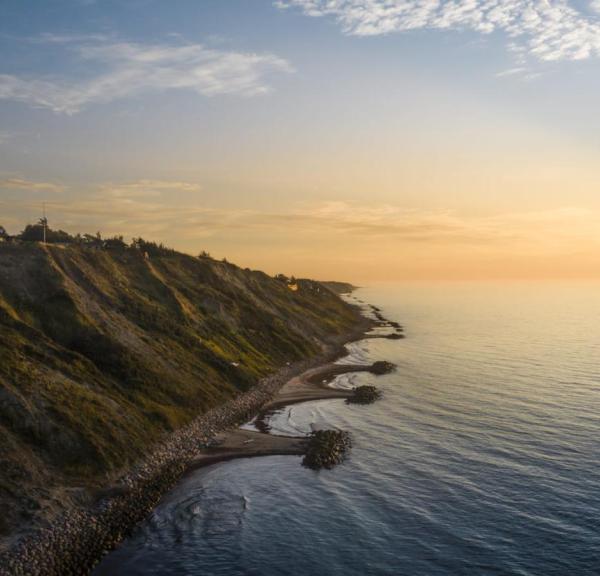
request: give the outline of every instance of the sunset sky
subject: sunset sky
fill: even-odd
[[[141,235],[194,254],[203,249],[244,266],[282,273],[359,282],[422,279],[600,277],[600,1],[492,0],[171,0],[2,0],[0,7],[0,222],[13,234],[38,218],[46,201],[51,226],[74,232]]]

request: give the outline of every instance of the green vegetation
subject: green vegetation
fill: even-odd
[[[347,330],[355,321],[355,312],[322,284],[308,280],[297,280],[298,291],[292,291],[285,282],[205,256],[195,258],[137,238],[129,246],[120,238],[104,240],[99,235],[78,237],[78,241],[44,244],[22,241],[0,243],[0,491],[0,505],[5,512],[2,526],[9,531],[61,486],[92,486],[136,459],[163,434],[187,423],[196,415],[250,387],[261,378],[285,364],[318,353],[328,339]]]
[[[103,238],[99,231],[95,235],[87,234],[80,234],[72,235],[62,230],[54,230],[49,227],[47,218],[43,217],[35,224],[28,224],[23,231],[14,236],[10,236],[4,227],[0,225],[0,240],[7,240],[17,243],[28,243],[32,242],[41,243],[45,240],[47,244],[75,245],[110,250],[124,250],[129,248],[139,250],[146,255],[150,256],[165,255],[174,255],[176,251],[158,243],[147,241],[142,238],[133,238],[129,245],[121,234],[111,237]],[[210,258],[209,254],[203,251],[199,257]]]
[[[27,242],[42,242],[44,239],[44,220],[42,219],[38,224],[25,226],[27,227],[15,239]],[[68,233],[61,230],[56,231],[48,228],[46,230],[46,241],[49,243],[71,243],[75,242],[75,238],[69,235]]]

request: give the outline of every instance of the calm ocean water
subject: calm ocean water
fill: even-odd
[[[405,325],[407,337],[404,341],[366,340],[349,348],[352,361],[390,360],[398,364],[398,372],[380,377],[363,374],[342,377],[341,385],[372,382],[384,390],[385,399],[371,406],[349,406],[337,400],[294,406],[276,415],[271,422],[276,432],[305,433],[314,425],[352,430],[355,445],[347,463],[331,471],[315,472],[302,468],[298,457],[271,457],[235,461],[200,470],[185,479],[162,503],[147,522],[120,549],[105,558],[95,575],[262,575],[455,575],[466,574],[576,576],[600,573],[600,285],[591,284],[469,284],[384,286],[358,290],[357,297],[381,307],[386,316]]]

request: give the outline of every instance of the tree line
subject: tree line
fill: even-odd
[[[11,236],[4,226],[0,225],[0,240],[20,242],[45,242],[51,244],[66,244],[86,246],[91,248],[104,249],[123,249],[134,248],[150,255],[157,255],[172,254],[176,251],[163,244],[145,240],[141,237],[133,238],[129,244],[122,235],[103,237],[101,233],[91,234],[86,233],[73,235],[61,229],[55,230],[49,227],[46,218],[41,218],[37,223],[28,225],[20,233]]]
[[[0,225],[0,241],[27,242],[45,242],[51,244],[63,244],[78,245],[97,249],[118,250],[135,249],[150,257],[176,254],[175,250],[161,243],[146,240],[140,237],[134,237],[129,244],[121,234],[109,237],[103,237],[101,233],[91,234],[86,233],[73,235],[63,230],[54,230],[49,227],[47,218],[41,218],[37,223],[27,225],[23,231],[16,235],[9,235],[4,226]],[[274,279],[286,284],[295,284],[296,280],[294,276],[289,277],[283,274],[275,274]],[[214,260],[210,253],[203,250],[198,255],[198,259]],[[223,258],[221,262],[234,267],[238,267]]]

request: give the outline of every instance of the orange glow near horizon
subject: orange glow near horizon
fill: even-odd
[[[1,37],[6,62],[0,68],[0,223],[14,234],[39,217],[45,201],[51,226],[69,231],[141,236],[196,255],[202,250],[252,268],[303,276],[364,282],[382,280],[600,277],[600,187],[598,95],[600,51],[589,49],[600,30],[599,16],[557,3],[555,12],[540,11],[539,29],[531,29],[530,4],[523,1],[523,38],[482,32],[466,17],[478,5],[486,17],[488,4],[476,3],[464,14],[466,27],[456,24],[452,3],[433,3],[428,9],[445,11],[455,26],[407,32],[395,17],[387,21],[378,0],[346,14],[347,2],[315,18],[265,2],[259,23],[252,9],[241,20],[233,9],[206,4],[189,2],[177,12],[156,4],[129,31],[124,24],[122,7],[81,1],[82,31],[66,34],[63,19],[40,5],[47,17],[36,20],[39,31]],[[94,30],[96,19],[86,20],[88,12],[98,11],[115,24],[115,31]],[[364,35],[345,26],[357,19],[371,31]],[[550,39],[548,25],[561,30]]]

